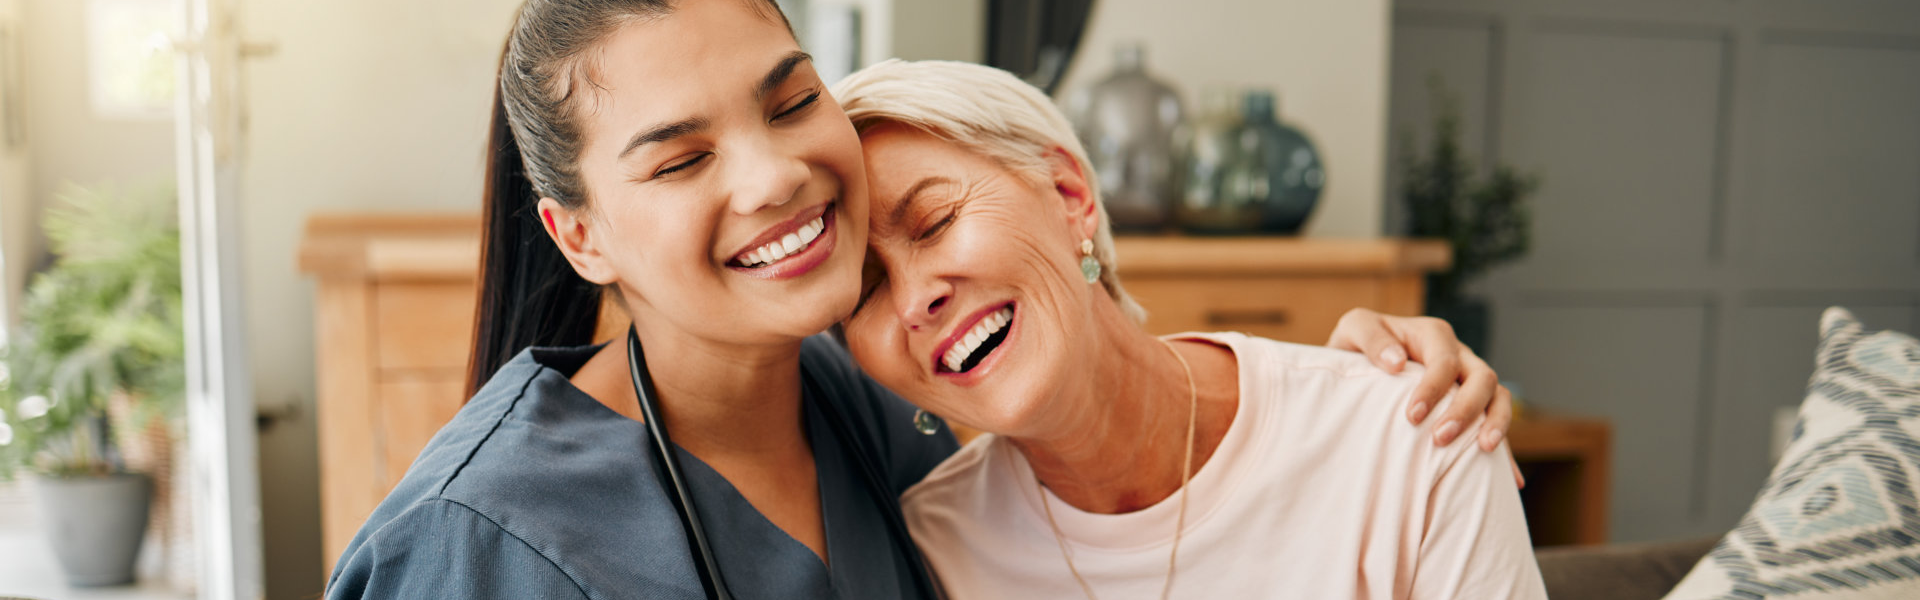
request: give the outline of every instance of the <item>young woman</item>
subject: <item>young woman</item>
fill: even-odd
[[[1065,118],[1040,91],[1003,71],[966,63],[888,61],[853,74],[835,88],[864,140],[872,198],[869,265],[861,302],[844,328],[848,346],[861,365],[892,390],[957,422],[987,431],[906,493],[901,502],[913,535],[953,598],[1166,598],[1545,599],[1518,495],[1509,482],[1505,455],[1476,452],[1464,440],[1437,448],[1423,429],[1398,419],[1416,389],[1416,376],[1382,373],[1359,355],[1224,332],[1152,337],[1112,269],[1114,254],[1096,177]]]
[[[897,512],[897,496],[957,448],[949,432],[916,432],[914,410],[859,373],[841,347],[819,334],[853,310],[865,250],[868,193],[858,138],[770,0],[529,0],[517,18],[502,60],[491,139],[481,293],[470,402],[439,432],[346,549],[329,582],[328,598],[921,598],[936,594]],[[1431,322],[1357,313],[1338,339],[1379,352],[1412,342],[1402,353],[1461,367],[1432,378],[1440,390],[1461,370],[1485,387],[1479,403],[1447,418],[1478,414],[1493,396],[1492,373]],[[604,294],[631,325],[632,343],[592,345]]]

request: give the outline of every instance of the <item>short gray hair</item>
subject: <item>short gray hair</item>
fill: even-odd
[[[862,69],[834,85],[832,92],[861,135],[884,124],[900,124],[918,129],[990,160],[1026,178],[1044,183],[1051,178],[1048,157],[1056,147],[1064,148],[1083,171],[1099,220],[1093,242],[1093,257],[1102,265],[1101,283],[1126,316],[1137,322],[1145,322],[1146,311],[1124,291],[1118,278],[1114,242],[1097,179],[1070,122],[1043,92],[1004,71],[976,64],[948,61],[905,61],[893,59]]]

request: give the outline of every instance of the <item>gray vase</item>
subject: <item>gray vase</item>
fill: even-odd
[[[104,476],[49,477],[38,479],[37,491],[49,541],[72,586],[103,586],[133,583],[135,563],[148,523],[152,486],[150,478],[142,474],[116,474]]]
[[[1114,73],[1069,98],[1067,110],[1074,122],[1076,133],[1088,151],[1112,226],[1119,231],[1151,231],[1164,228],[1171,221],[1172,206],[1178,193],[1176,182],[1177,158],[1173,132],[1184,122],[1184,110],[1176,90],[1146,73],[1143,47],[1137,44],[1120,44],[1116,51]]]

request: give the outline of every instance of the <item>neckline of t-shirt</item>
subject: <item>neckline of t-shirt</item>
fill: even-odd
[[[1257,441],[1249,431],[1257,428],[1255,412],[1263,410],[1259,402],[1249,402],[1257,369],[1251,368],[1258,360],[1251,355],[1247,336],[1233,332],[1212,333],[1189,332],[1164,337],[1168,340],[1200,340],[1221,345],[1236,354],[1240,398],[1233,420],[1211,458],[1193,475],[1186,489],[1141,510],[1120,514],[1102,514],[1083,511],[1059,499],[1052,491],[1040,486],[1029,463],[1011,444],[999,439],[1002,451],[996,459],[1008,462],[1038,535],[1053,537],[1042,502],[1047,502],[1062,534],[1073,548],[1122,553],[1171,544],[1174,526],[1178,522],[1181,493],[1190,493],[1184,529],[1190,532],[1201,526],[1233,493],[1243,478],[1237,475],[1244,456],[1260,450],[1248,448]]]

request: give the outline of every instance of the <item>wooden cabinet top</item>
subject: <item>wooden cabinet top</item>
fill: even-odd
[[[1251,237],[1117,236],[1116,243],[1120,273],[1127,276],[1152,275],[1331,274],[1391,274],[1428,272],[1447,268],[1451,258],[1447,245],[1441,240],[1379,238]]]
[[[1115,242],[1123,275],[1355,274],[1416,273],[1447,268],[1451,256],[1443,241],[1374,238],[1118,236]],[[477,276],[481,219],[473,213],[314,214],[307,222],[299,254],[300,270],[321,278],[393,280],[471,280]]]
[[[299,252],[299,266],[302,272],[324,279],[416,280],[474,280],[478,276],[481,218],[473,213],[353,213],[349,214],[316,214],[308,218]]]

